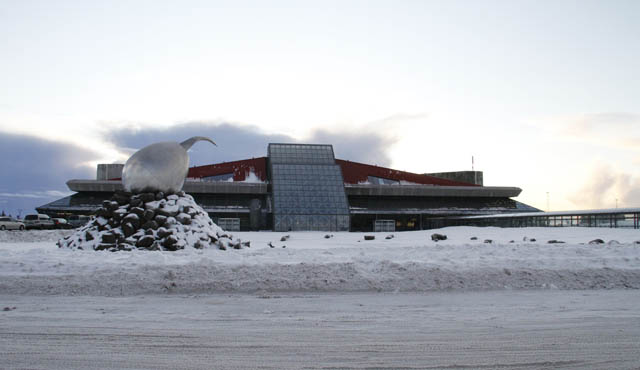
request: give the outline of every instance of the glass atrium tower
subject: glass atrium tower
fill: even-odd
[[[336,164],[332,146],[328,145],[296,144],[268,144],[268,154],[272,188],[274,231],[314,230],[331,231],[348,231],[350,226],[349,209],[344,187],[344,182],[340,166]]]

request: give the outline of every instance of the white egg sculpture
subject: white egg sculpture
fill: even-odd
[[[134,193],[153,192],[175,193],[181,190],[187,175],[189,166],[189,157],[187,152],[193,144],[199,141],[207,141],[216,145],[209,137],[195,136],[180,143],[174,142],[160,142],[149,145],[135,152],[125,163],[122,175],[122,182],[125,191]]]

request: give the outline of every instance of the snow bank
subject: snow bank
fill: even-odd
[[[55,242],[59,236],[51,232],[10,233],[25,237],[19,241],[0,242],[0,294],[42,294],[125,295],[162,293],[262,292],[305,291],[345,292],[356,291],[395,291],[410,292],[503,289],[587,289],[640,288],[640,233],[636,230],[579,228],[519,228],[515,229],[456,227],[427,231],[395,233],[393,239],[385,239],[386,233],[369,233],[377,238],[365,242],[363,233],[334,233],[333,237],[325,238],[326,233],[312,232],[294,232],[287,241],[279,241],[284,234],[271,232],[235,233],[238,238],[251,241],[252,248],[222,251],[215,249],[186,249],[173,252],[137,250],[126,252],[88,251],[57,248]],[[435,242],[429,237],[435,232],[447,235],[447,240]],[[599,237],[605,244],[588,244]],[[549,239],[565,243],[548,244]]]

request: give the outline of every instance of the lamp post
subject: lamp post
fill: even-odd
[[[546,192],[546,196],[547,208],[547,212],[551,211],[550,210],[549,201],[549,192]]]

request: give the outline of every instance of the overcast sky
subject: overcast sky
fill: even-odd
[[[181,141],[193,135],[210,135],[220,147],[194,146],[192,163],[197,165],[266,155],[266,143],[277,141],[332,143],[338,157],[420,173],[471,169],[471,156],[475,158],[475,169],[484,171],[485,185],[522,187],[520,201],[547,210],[547,192],[551,210],[583,209],[618,206],[640,207],[640,21],[640,1],[187,1],[0,1],[0,209],[25,213],[69,191],[64,183],[72,176],[94,177],[96,163],[124,162],[132,151],[159,139]]]

